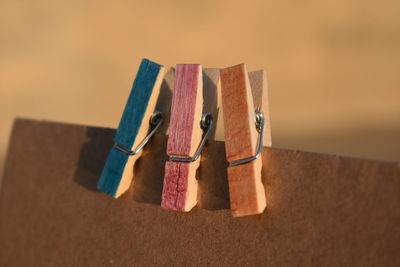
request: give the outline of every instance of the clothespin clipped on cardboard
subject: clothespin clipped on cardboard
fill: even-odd
[[[253,79],[259,77],[255,80],[254,87],[258,89],[252,92],[246,66],[243,64],[227,68],[221,70],[221,88],[224,124],[225,146],[227,159],[229,163],[228,172],[228,180],[232,213],[234,217],[244,216],[262,213],[266,206],[266,200],[264,188],[261,178],[261,173],[262,163],[261,154],[264,133],[267,132],[268,143],[270,144],[270,129],[265,130],[265,117],[270,115],[265,113],[267,104],[266,87],[265,73],[262,71],[258,73],[251,74]],[[257,100],[257,107],[253,104]]]
[[[207,139],[211,132],[213,121],[209,113],[203,113],[202,66],[197,64],[178,64],[176,68],[170,118],[169,134],[167,148],[167,153],[170,159],[166,162],[161,204],[162,208],[169,210],[185,211],[189,211],[197,204],[197,195],[198,183],[196,179],[196,171],[200,163],[200,155]]]
[[[162,114],[155,111],[156,102],[160,91],[160,87],[163,79],[164,67],[147,59],[143,59],[138,70],[137,74],[115,136],[114,140],[115,144],[110,151],[97,186],[99,190],[117,198],[125,192],[130,186],[133,179],[133,168],[136,161],[141,155],[144,146],[155,133],[162,123]]]

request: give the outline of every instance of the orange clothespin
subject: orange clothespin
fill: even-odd
[[[229,163],[228,172],[228,179],[232,214],[236,217],[262,213],[266,206],[266,200],[264,188],[261,177],[262,162],[261,157],[261,152],[263,144],[263,136],[267,136],[267,143],[270,144],[270,136],[269,121],[266,130],[265,117],[266,107],[268,100],[264,88],[266,83],[265,72],[261,71],[250,74],[252,76],[255,90],[252,92],[246,67],[243,63],[229,68],[221,69],[220,73],[221,77],[221,90],[223,111],[226,154]]]

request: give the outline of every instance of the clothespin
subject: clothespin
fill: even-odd
[[[223,113],[226,155],[229,163],[228,172],[228,181],[232,214],[236,217],[262,213],[266,206],[266,201],[264,188],[261,178],[261,170],[262,166],[261,153],[263,143],[264,125],[265,115],[263,110],[255,109],[253,97],[262,97],[264,91],[260,90],[253,95],[251,89],[246,66],[243,64],[220,70]],[[259,101],[262,105],[256,108],[262,108],[266,105]],[[265,82],[262,80],[262,88]]]
[[[167,153],[170,159],[166,162],[165,169],[164,180],[161,205],[163,209],[182,211],[189,211],[197,204],[197,195],[198,183],[196,179],[196,171],[200,163],[200,155],[212,128],[212,116],[208,113],[203,113],[202,69],[201,65],[195,64],[178,64],[176,68],[170,118],[169,133],[167,148]]]
[[[141,155],[144,146],[155,133],[162,123],[162,114],[156,111],[155,108],[161,85],[163,79],[164,67],[147,59],[143,59],[139,68],[135,79],[114,139],[115,144],[110,151],[97,186],[99,190],[117,198],[129,188],[133,179],[133,168],[136,161]]]

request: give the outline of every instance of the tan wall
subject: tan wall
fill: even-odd
[[[38,0],[34,1],[2,0],[0,6],[0,154],[3,159],[13,119],[18,116],[113,127],[117,125],[137,67],[142,57],[147,57],[170,67],[178,63],[200,63],[208,67],[222,67],[245,62],[250,70],[264,68],[268,71],[274,146],[389,160],[400,160],[400,28],[400,1],[333,0],[323,1],[231,1],[68,1]]]

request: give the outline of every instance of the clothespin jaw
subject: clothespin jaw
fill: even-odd
[[[162,114],[155,113],[155,108],[161,85],[163,79],[164,67],[147,59],[143,59],[141,63],[136,76],[114,139],[115,144],[110,151],[97,186],[99,190],[117,198],[125,192],[130,186],[133,179],[133,168],[135,163],[142,153],[142,148],[161,125],[162,121]]]
[[[203,122],[201,125],[203,107],[202,76],[202,69],[201,65],[195,64],[178,64],[176,68],[171,109],[167,154],[171,158],[166,162],[161,207],[168,210],[189,211],[197,204],[197,195],[198,183],[196,179],[196,171],[200,163],[200,154],[207,136],[203,136],[203,127],[207,134],[212,126],[212,121],[203,118]]]
[[[209,140],[223,140],[223,129],[219,134],[217,131],[217,127],[220,123],[219,124],[219,119],[223,117],[219,115],[222,113],[221,108],[221,97],[220,93],[221,89],[220,74],[220,70],[217,68],[203,68],[203,97],[204,101],[203,110],[211,113],[213,121],[213,127],[209,136]]]
[[[253,98],[254,110],[258,110],[263,112],[264,123],[263,138],[263,146],[269,147],[272,146],[272,140],[270,122],[270,114],[268,92],[267,79],[267,75],[266,71],[261,69],[254,71],[248,73]]]
[[[229,68],[221,69],[221,88],[223,112],[224,124],[225,146],[227,159],[230,164],[228,168],[228,180],[232,214],[236,217],[262,213],[266,206],[266,201],[264,189],[261,178],[261,174],[262,162],[260,153],[262,145],[262,138],[260,141],[260,134],[265,130],[261,128],[263,120],[261,115],[255,111],[252,93],[246,67],[243,63]]]
[[[175,75],[175,68],[171,67],[167,70],[165,70],[163,81],[160,90],[160,94],[158,98],[156,106],[156,110],[162,112],[163,120],[163,122],[160,128],[157,132],[160,134],[167,135],[168,133],[170,118],[171,107],[173,90]]]

